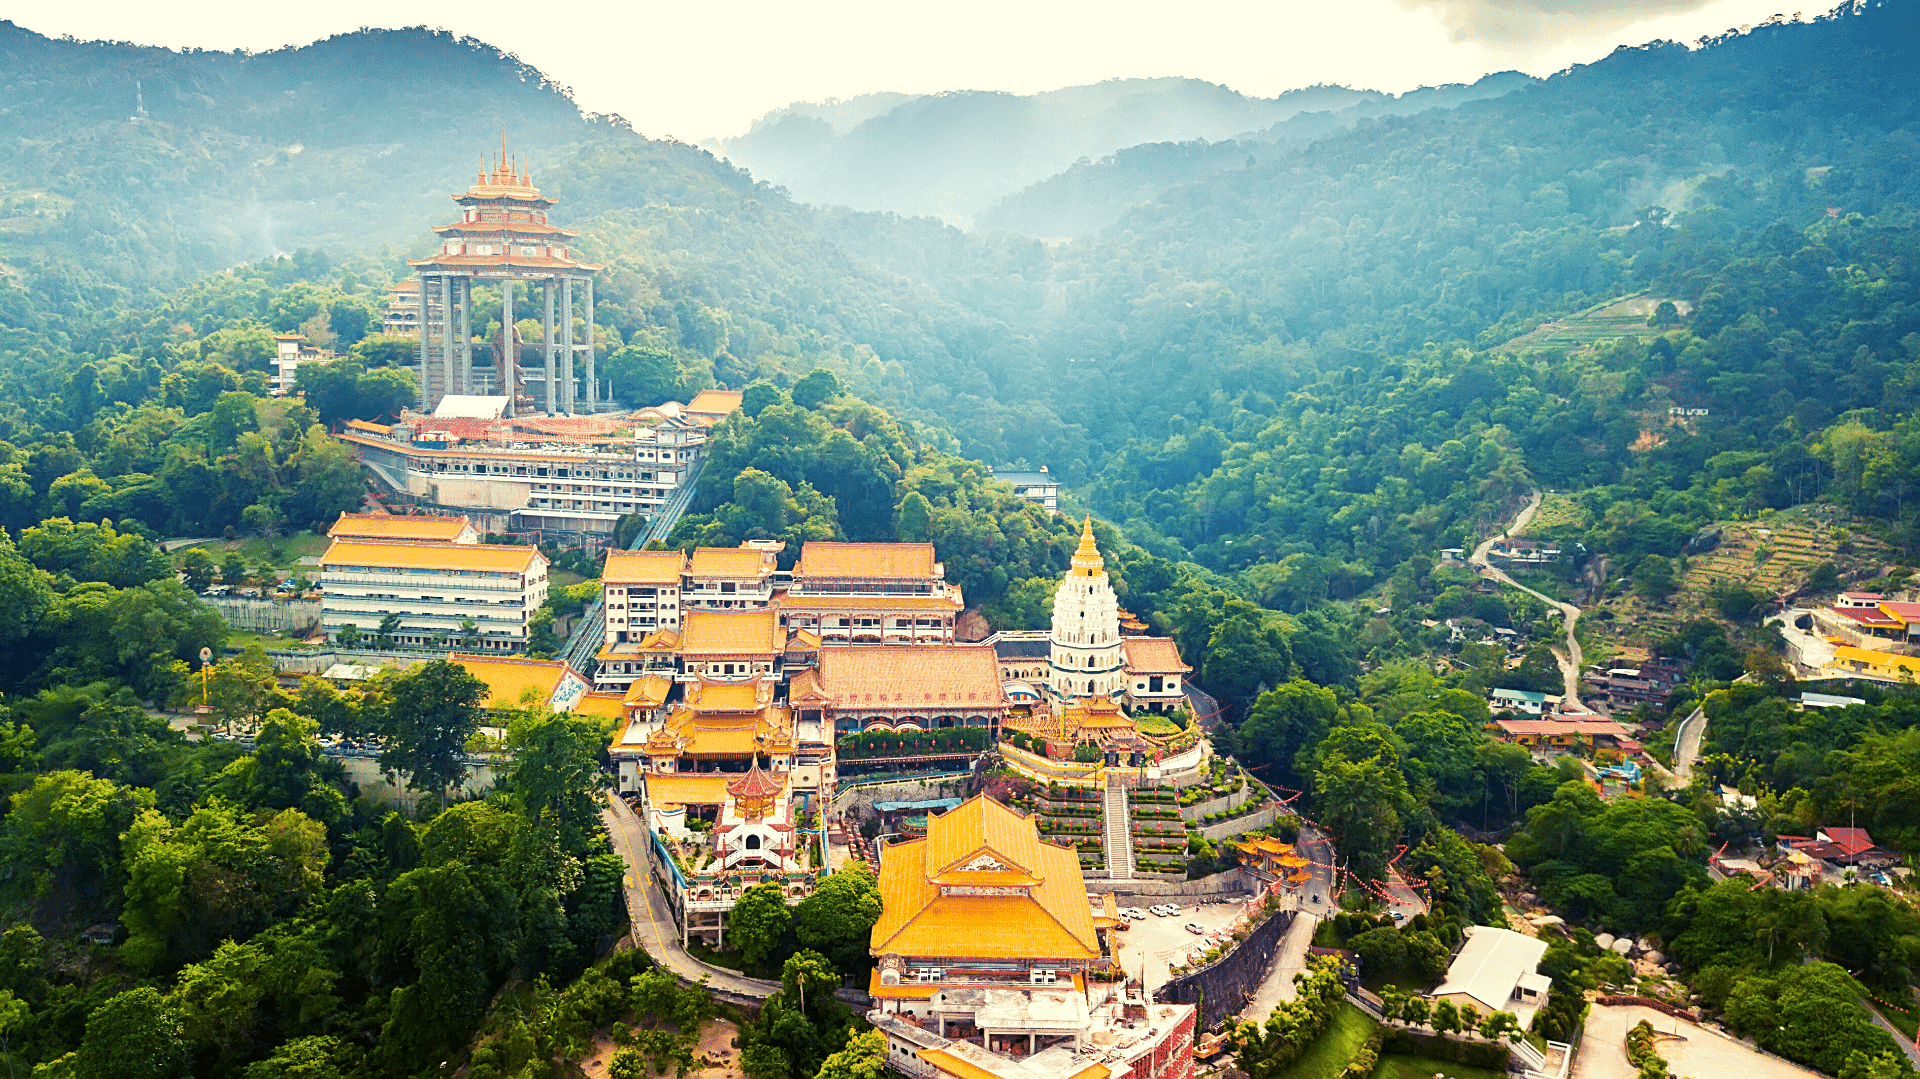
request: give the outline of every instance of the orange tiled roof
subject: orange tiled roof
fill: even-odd
[[[321,559],[321,567],[342,565],[450,571],[525,573],[533,567],[536,559],[545,560],[536,548],[525,546],[379,541],[335,539]]]
[[[1172,638],[1160,637],[1129,637],[1122,640],[1127,669],[1141,673],[1177,673],[1191,671],[1190,667],[1182,662],[1176,642]]]
[[[983,796],[978,796],[954,810],[930,820],[927,839],[889,846],[883,859],[879,883],[883,911],[870,936],[872,953],[940,957],[1088,959],[1100,953],[1077,856],[1072,850],[1040,842],[1034,822]],[[976,882],[1014,885],[1015,893],[999,895],[943,895],[935,877],[942,872]],[[1003,865],[1025,861],[1016,869],[963,870],[953,867],[977,861],[988,856]],[[1017,876],[1035,882],[1023,888],[1012,879]]]
[[[696,774],[650,773],[645,775],[647,799],[655,805],[722,804],[727,800],[728,775],[718,773]]]
[[[775,571],[774,559],[758,549],[740,547],[726,548],[703,548],[695,548],[688,561],[686,574],[697,577],[710,576],[744,578],[769,576]]]
[[[777,611],[770,608],[765,610],[731,611],[689,610],[685,612],[677,645],[671,650],[683,655],[776,655],[783,652],[787,643],[784,631],[779,627]]]
[[[393,539],[432,542],[452,542],[471,526],[467,517],[384,514],[354,514],[342,512],[328,533],[331,538]]]
[[[741,407],[743,396],[742,391],[702,390],[686,406],[686,412],[712,415],[727,415]]]
[[[770,703],[771,695],[764,683],[725,683],[701,681],[689,687],[686,700],[687,706],[699,712],[753,712]]]
[[[626,713],[622,694],[609,692],[586,692],[574,706],[573,712],[580,715],[611,719],[623,719]]]
[[[617,550],[608,552],[602,575],[603,584],[628,585],[679,585],[686,555],[679,551],[633,551]]]
[[[627,705],[646,708],[657,707],[664,702],[673,684],[669,678],[659,675],[646,675],[635,679],[629,686],[622,702]]]
[[[898,579],[928,580],[934,576],[936,563],[933,544],[927,543],[856,543],[813,541],[804,544],[800,558],[793,571],[795,578],[810,577]]]
[[[523,706],[523,697],[529,689],[534,691],[533,704],[546,705],[571,669],[565,663],[557,660],[539,660],[523,657],[487,656],[453,653],[448,658],[468,671],[487,686],[487,694],[482,703],[490,708],[517,708]]]
[[[991,646],[958,644],[908,647],[873,645],[823,645],[819,650],[819,688],[840,706],[881,701],[903,704],[998,706],[1007,704],[996,655]]]

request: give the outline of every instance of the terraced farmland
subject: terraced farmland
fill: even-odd
[[[1532,331],[1496,347],[1495,351],[1524,352],[1538,348],[1585,348],[1598,341],[1630,336],[1647,337],[1657,332],[1647,325],[1647,320],[1664,297],[1639,294],[1580,312],[1544,324]],[[1675,299],[1674,303],[1683,316],[1691,310],[1690,302]]]

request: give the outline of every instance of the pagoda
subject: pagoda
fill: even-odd
[[[431,412],[446,395],[507,396],[506,416],[534,412],[534,398],[524,394],[523,347],[514,328],[514,283],[521,281],[540,284],[544,303],[540,348],[544,359],[544,411],[551,416],[576,411],[576,361],[584,367],[585,411],[593,411],[596,399],[592,276],[602,268],[575,260],[569,245],[578,233],[549,224],[548,212],[557,201],[533,186],[529,168],[508,156],[504,136],[499,155],[465,192],[451,196],[460,209],[460,219],[432,229],[441,239],[441,249],[430,257],[408,261],[419,276],[421,301],[420,382],[422,409]],[[499,284],[502,301],[502,331],[495,346],[492,386],[482,387],[475,382],[471,328],[472,290],[476,279]],[[584,340],[575,341],[573,323],[576,290],[580,292],[585,325]]]
[[[1070,563],[1070,569],[1057,589],[1052,612],[1050,639],[1049,688],[1064,701],[1121,695],[1128,688],[1119,607],[1093,533],[1090,515],[1084,523],[1079,546]]]

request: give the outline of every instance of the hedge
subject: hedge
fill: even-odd
[[[1511,1051],[1503,1044],[1494,1042],[1459,1040],[1439,1035],[1423,1034],[1408,1030],[1395,1028],[1387,1032],[1381,1052],[1423,1057],[1495,1070],[1507,1070],[1511,1061]]]

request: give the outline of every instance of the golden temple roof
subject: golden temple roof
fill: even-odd
[[[934,576],[936,564],[934,548],[931,543],[873,543],[809,541],[804,546],[792,573],[796,579],[807,577],[929,580]]]
[[[710,805],[723,804],[727,800],[729,775],[717,773],[694,774],[646,773],[644,779],[648,800],[655,805]]]
[[[1071,574],[1081,576],[1093,576],[1104,571],[1104,561],[1099,551],[1091,525],[1091,518],[1089,514],[1085,519],[1079,546],[1071,560]]]
[[[670,678],[660,675],[644,675],[634,680],[628,687],[623,703],[629,706],[643,708],[652,708],[657,707],[664,702],[673,684]]]
[[[608,552],[601,579],[603,584],[624,585],[679,585],[686,558],[681,551],[633,551],[617,550]]]
[[[522,657],[476,655],[453,653],[447,657],[485,684],[487,692],[482,701],[484,707],[495,709],[519,708],[523,706],[523,698],[529,690],[533,691],[533,705],[546,706],[571,671],[566,663],[558,660],[540,660]]]
[[[758,549],[743,547],[731,547],[723,548],[702,547],[694,549],[687,563],[685,574],[697,577],[711,576],[744,578],[763,577],[773,574],[775,567],[774,560]]]
[[[667,649],[683,655],[774,655],[784,652],[787,642],[786,635],[779,625],[777,610],[769,609],[734,611],[715,611],[691,609],[684,612],[682,626],[675,645]],[[665,631],[654,636],[665,637]],[[642,641],[643,650],[648,642]]]
[[[947,813],[928,820],[928,838],[887,847],[878,881],[884,909],[870,936],[872,953],[938,957],[1092,959],[1101,954],[1076,852],[1040,841],[1034,821],[981,794]],[[943,886],[1006,887],[1006,894],[942,894]]]
[[[538,558],[544,560],[537,548],[530,546],[363,540],[340,538],[333,540],[319,562],[322,567],[344,565],[433,570],[447,572],[462,571],[526,573]]]
[[[329,538],[385,539],[431,542],[454,542],[471,524],[465,516],[378,514],[356,514],[343,512],[328,531]]]

